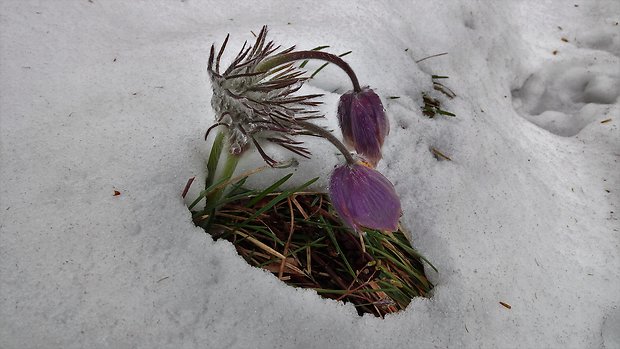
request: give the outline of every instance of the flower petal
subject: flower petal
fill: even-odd
[[[339,103],[337,115],[345,143],[367,159],[375,166],[382,157],[381,152],[381,148],[385,138],[389,132],[389,122],[385,114],[383,106],[379,97],[372,89],[366,88],[359,92],[350,91],[341,96]]]
[[[350,227],[359,232],[365,227],[369,229],[394,231],[398,229],[398,223],[401,212],[401,207],[399,199],[391,182],[378,171],[360,164],[354,165],[344,165],[336,168],[331,177],[329,190],[332,204],[343,221]]]

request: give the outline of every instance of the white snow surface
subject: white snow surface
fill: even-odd
[[[614,0],[564,1],[402,1],[398,2],[196,1],[6,1],[0,2],[0,348],[618,348],[620,344],[620,207],[620,68],[620,2]],[[320,298],[314,291],[290,288],[269,273],[247,265],[229,242],[214,240],[194,225],[180,194],[189,176],[203,180],[209,144],[201,137],[213,121],[206,65],[210,45],[232,35],[224,63],[264,24],[270,25],[270,37],[284,46],[297,45],[301,50],[329,44],[332,53],[353,52],[346,57],[364,85],[370,85],[382,98],[392,124],[379,168],[394,184],[403,203],[403,225],[410,231],[415,247],[438,267],[439,273],[427,270],[436,287],[430,299],[415,299],[406,310],[382,319],[357,315],[354,306]],[[325,93],[326,124],[336,130],[335,113],[339,94],[351,88],[345,74],[330,66],[304,87],[305,91]],[[332,167],[340,161],[331,146],[307,140],[315,153],[312,161],[302,161],[293,177],[297,183],[321,175],[318,186],[324,188]],[[450,76],[442,82],[458,95],[451,100],[436,91],[431,94],[458,117],[427,118],[421,114],[421,92],[432,92],[431,74]],[[265,186],[290,170],[263,172],[252,184]],[[260,165],[259,155],[250,152],[237,170],[241,171]],[[433,146],[453,160],[437,161],[429,150]],[[279,160],[291,154],[269,148]],[[443,52],[449,54],[416,63],[421,58]]]

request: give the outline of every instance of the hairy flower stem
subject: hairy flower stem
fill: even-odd
[[[217,135],[213,142],[211,150],[207,164],[207,175],[205,183],[205,189],[210,187],[213,183],[218,164],[220,159],[223,147],[223,143],[225,132],[220,131]]]
[[[218,158],[218,163],[222,152],[226,154],[226,160],[222,169],[216,180],[215,178],[215,168],[213,172],[214,175],[208,174],[208,178],[213,177],[209,185],[209,180],[207,180],[208,186],[216,182],[226,181],[231,178],[235,170],[241,156],[239,155],[230,154],[228,150],[229,145],[222,141],[223,137],[219,138],[219,133],[214,142],[212,150],[212,154],[216,147],[220,147]],[[221,187],[223,188],[216,189],[209,193],[206,198],[206,203],[205,210],[209,211],[215,208],[215,206],[221,197],[226,187]],[[208,163],[211,163],[211,156]],[[219,140],[219,144],[215,143]],[[217,166],[216,162],[215,166]]]
[[[329,53],[317,51],[296,51],[293,52],[277,55],[271,58],[269,58],[263,61],[256,66],[256,71],[267,71],[283,64],[295,61],[313,59],[325,61],[336,65],[344,71],[345,71],[351,80],[355,92],[359,92],[362,91],[357,78],[351,67],[343,60],[337,56]]]
[[[334,145],[343,155],[349,165],[353,165],[357,163],[357,162],[353,157],[344,144],[330,132],[321,127],[309,122],[297,120],[296,122],[307,130],[315,134],[324,138]]]

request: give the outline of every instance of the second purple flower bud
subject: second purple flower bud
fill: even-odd
[[[381,150],[385,138],[389,132],[389,123],[379,96],[371,89],[367,87],[358,92],[350,91],[340,97],[337,114],[339,123],[343,136],[346,145],[352,148],[374,166],[377,164],[382,157]]]
[[[329,191],[333,206],[340,217],[347,225],[359,233],[363,232],[364,227],[382,231],[396,231],[401,213],[401,204],[392,183],[379,172],[362,164],[345,164],[338,167],[333,171],[330,181]]]

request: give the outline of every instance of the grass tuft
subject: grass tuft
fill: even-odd
[[[341,224],[326,193],[315,192],[306,190],[317,178],[311,180],[298,187],[286,190],[280,188],[291,178],[290,173],[263,190],[252,190],[242,187],[248,176],[237,177],[229,186],[230,190],[220,197],[216,203],[207,203],[208,211],[191,211],[195,224],[202,227],[216,239],[226,239],[234,245],[237,251],[250,265],[270,271],[281,280],[291,286],[314,289],[320,296],[354,304],[359,314],[369,313],[379,317],[405,309],[413,297],[427,297],[433,286],[425,276],[424,263],[437,270],[414,249],[402,229],[390,234],[368,229],[362,239]],[[208,189],[200,194],[200,200],[209,194]],[[215,211],[210,207],[219,207]]]

